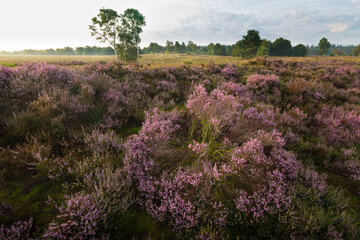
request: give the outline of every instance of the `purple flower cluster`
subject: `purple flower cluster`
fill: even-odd
[[[57,216],[57,221],[49,224],[48,230],[44,233],[43,238],[48,239],[95,239],[99,226],[105,218],[104,209],[95,204],[93,197],[90,195],[82,193],[78,193],[72,196],[68,196],[64,204],[58,207],[59,214]]]
[[[231,63],[229,63],[221,72],[221,73],[226,80],[228,80],[236,78],[238,74],[238,70],[237,66]]]
[[[0,239],[7,240],[12,240],[27,239],[31,239],[29,236],[33,223],[33,219],[31,218],[27,221],[18,221],[14,223],[11,226],[7,227],[3,225],[0,226]]]
[[[333,108],[323,107],[319,113],[314,117],[319,125],[319,135],[324,136],[328,143],[337,145],[342,144],[348,146],[352,144],[360,144],[360,114],[355,111],[348,111],[341,107],[337,107]]]
[[[251,75],[251,76],[247,78],[246,83],[247,88],[254,91],[258,91],[262,93],[265,93],[278,86],[279,86],[280,82],[280,78],[278,76],[274,75],[262,75],[254,74],[256,75]]]

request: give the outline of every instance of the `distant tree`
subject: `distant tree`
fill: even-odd
[[[85,48],[83,47],[78,47],[75,49],[75,53],[78,55],[85,55]]]
[[[166,53],[169,54],[174,52],[174,45],[172,41],[167,40],[166,45]]]
[[[181,53],[181,47],[179,42],[177,41],[176,40],[174,47],[175,54],[176,53]]]
[[[329,51],[329,49],[331,45],[325,37],[324,37],[319,41],[318,45],[319,49],[319,55],[327,55]]]
[[[208,54],[210,55],[214,55],[215,53],[215,45],[212,43],[211,42],[208,46]]]
[[[304,57],[308,55],[308,49],[304,46],[306,45],[300,44],[296,45],[293,49],[293,56],[295,56]]]
[[[107,47],[105,48],[101,48],[100,50],[100,54],[103,55],[113,55],[114,53],[114,49],[111,48],[111,47]]]
[[[360,45],[359,45],[352,51],[352,55],[355,56],[359,56],[360,54]]]
[[[150,43],[148,48],[144,48],[144,52],[147,53],[158,53],[165,52],[165,47],[162,46],[157,43],[152,42]]]
[[[258,31],[254,30],[248,30],[247,35],[244,35],[241,40],[236,43],[233,49],[232,54],[234,56],[239,56],[244,58],[248,58],[256,56],[257,51],[261,44],[261,39]]]
[[[232,56],[233,45],[228,45],[226,48],[226,55],[228,56]]]
[[[181,53],[186,53],[186,46],[184,42],[182,42],[180,46],[180,49]]]
[[[73,48],[69,47],[65,47],[63,48],[57,48],[55,51],[56,54],[59,55],[75,55],[75,52]]]
[[[54,49],[45,49],[44,52],[44,54],[49,55],[55,55],[56,53]]]
[[[196,54],[197,47],[196,44],[195,45],[192,41],[188,41],[188,43],[186,47],[187,52],[193,53]]]
[[[277,38],[273,43],[271,49],[271,55],[274,56],[291,56],[292,54],[292,46],[290,41],[286,39],[282,38]]]
[[[120,17],[117,12],[111,9],[106,9],[102,8],[104,9],[100,9],[100,12],[96,17],[92,18],[92,25],[88,25],[91,31],[91,35],[96,37],[96,39],[104,43],[106,42],[110,44],[110,46],[114,49],[115,53],[115,57],[117,60],[118,35],[120,31]]]
[[[270,51],[272,43],[271,42],[271,41],[264,39],[261,44],[257,51],[256,56],[265,56],[270,55]]]
[[[146,24],[145,17],[136,9],[130,8],[125,10],[123,14],[119,17],[121,17],[121,30],[118,34],[121,39],[124,39],[125,45],[130,45],[130,48],[134,48],[136,49],[137,57],[138,61],[140,61],[139,49],[139,45],[141,41],[140,34],[143,30],[142,31],[142,27],[146,26]]]
[[[88,46],[86,46],[84,52],[85,55],[94,55],[94,49],[92,47]]]
[[[225,46],[220,44],[221,43],[216,43],[214,47],[214,55],[221,56],[226,56],[226,50]]]
[[[198,52],[198,54],[204,55],[208,54],[208,50],[207,46],[204,46],[200,47],[200,48]]]

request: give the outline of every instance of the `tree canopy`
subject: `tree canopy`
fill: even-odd
[[[292,48],[291,41],[288,40],[283,38],[278,38],[273,42],[271,50],[271,55],[274,56],[291,56],[292,54]]]
[[[254,30],[248,30],[247,35],[244,35],[241,40],[236,43],[232,52],[233,57],[234,56],[245,57],[252,57],[256,56],[256,54],[262,42],[258,31]]]
[[[329,49],[331,45],[329,41],[324,37],[319,41],[318,47],[319,45],[319,55],[327,55],[329,51]]]
[[[293,56],[303,57],[307,55],[308,55],[308,51],[305,45],[301,44],[296,45],[293,49]]]
[[[118,52],[122,52],[120,53],[126,63],[126,59],[133,59],[135,54],[135,58],[139,59],[139,53],[138,46],[141,41],[140,36],[141,31],[142,33],[142,27],[146,25],[145,18],[138,10],[132,8],[125,10],[123,14],[120,15],[115,11],[111,9],[106,9],[104,7],[96,17],[92,18],[92,25],[88,25],[91,31],[91,35],[97,37],[95,38],[101,42],[105,42],[109,43],[111,47],[115,50],[115,55],[117,59]]]
[[[355,56],[359,56],[360,54],[360,45],[359,45],[353,50],[352,55]]]
[[[116,51],[118,43],[118,34],[120,30],[120,26],[119,23],[120,17],[117,12],[111,9],[107,9],[103,8],[104,9],[100,9],[100,12],[96,17],[92,18],[92,25],[88,25],[91,31],[91,35],[96,37],[96,39],[104,43],[106,42],[110,44],[110,45],[115,51],[115,56],[117,59],[117,55]]]
[[[140,34],[143,30],[142,31],[142,27],[146,26],[145,18],[138,10],[131,8],[125,10],[123,14],[119,17],[121,17],[121,30],[119,33],[119,38],[122,39],[122,43],[124,44],[124,49],[127,49],[136,48],[137,58],[139,61],[139,51],[138,46],[141,41]]]

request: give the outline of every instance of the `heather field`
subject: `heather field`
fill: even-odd
[[[0,239],[195,239],[204,240],[227,239],[360,239],[360,57],[276,58],[262,57],[245,60],[229,57],[209,57],[178,55],[143,55],[140,64],[125,65],[112,61],[112,56],[72,57],[28,57],[0,56],[0,102]]]
[[[217,64],[223,64],[231,62],[235,64],[239,64],[247,61],[240,58],[228,56],[220,56],[198,55],[174,54],[147,54],[141,56],[141,65],[153,68],[160,67],[179,67],[183,65],[207,65],[210,61]],[[100,62],[102,63],[111,62],[115,60],[114,56],[97,56],[85,55],[81,56],[77,55],[0,55],[0,65],[14,67],[20,64],[30,62],[44,62],[62,65],[67,65],[80,66],[89,63]],[[360,60],[360,56],[358,59]]]
[[[170,54],[146,54],[141,56],[140,65],[151,68],[166,67],[180,67],[184,65],[193,65],[202,67],[207,66],[210,61],[216,64],[223,64],[232,63],[238,65],[246,64],[249,61],[238,57],[225,56],[203,55]],[[114,56],[97,56],[85,55],[81,56],[77,55],[0,55],[0,65],[14,67],[22,63],[35,62],[43,62],[68,66],[81,66],[90,63],[95,63],[99,62],[103,64],[107,62],[111,62],[114,60]],[[272,59],[276,59],[285,60],[286,62],[319,61],[329,61],[334,60],[348,63],[349,62],[355,64],[360,63],[360,56],[355,57],[341,56],[332,57],[326,56],[313,56],[309,57],[272,57]]]

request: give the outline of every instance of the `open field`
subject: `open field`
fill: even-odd
[[[170,66],[176,67],[185,64],[189,64],[198,65],[207,64],[211,61],[218,64],[232,62],[238,64],[245,61],[239,58],[218,56],[214,56],[198,55],[194,56],[175,54],[150,54],[146,55],[141,55],[141,63],[144,65],[153,67]],[[84,63],[89,63],[102,61],[109,62],[114,61],[114,56],[82,56],[74,55],[68,56],[64,55],[60,56],[38,55],[0,55],[0,65],[11,65],[9,66],[17,65],[24,62],[36,62],[41,61],[49,63],[69,63],[74,62],[74,64],[83,62]]]
[[[237,58],[176,55],[146,55],[142,57],[143,67],[130,67],[112,62],[112,56],[11,56],[0,58],[2,62],[11,66],[0,66],[0,239],[228,239],[277,239],[281,240],[296,239],[360,239],[360,57],[259,58],[243,60]]]
[[[225,56],[192,55],[176,54],[148,54],[141,56],[141,64],[150,67],[178,67],[185,64],[195,65],[199,66],[206,65],[210,62],[218,64],[225,64],[230,62],[235,64],[240,65],[249,61],[237,57]],[[110,62],[114,61],[114,56],[88,56],[70,55],[68,56],[64,55],[60,56],[38,55],[0,55],[0,65],[5,65],[14,66],[24,62],[36,62],[41,61],[49,63],[57,63],[78,64],[93,63],[102,61],[106,62]],[[360,62],[360,57],[326,57],[312,56],[310,57],[271,57],[276,59],[280,59],[288,61],[322,61],[337,60],[347,62]]]
[[[88,63],[93,62],[106,61],[110,61],[114,60],[114,56],[86,56],[68,55],[70,56],[64,55],[59,56],[53,55],[0,55],[0,65],[9,65],[11,66],[26,62],[38,62],[40,61],[50,63],[69,62],[78,61]]]

